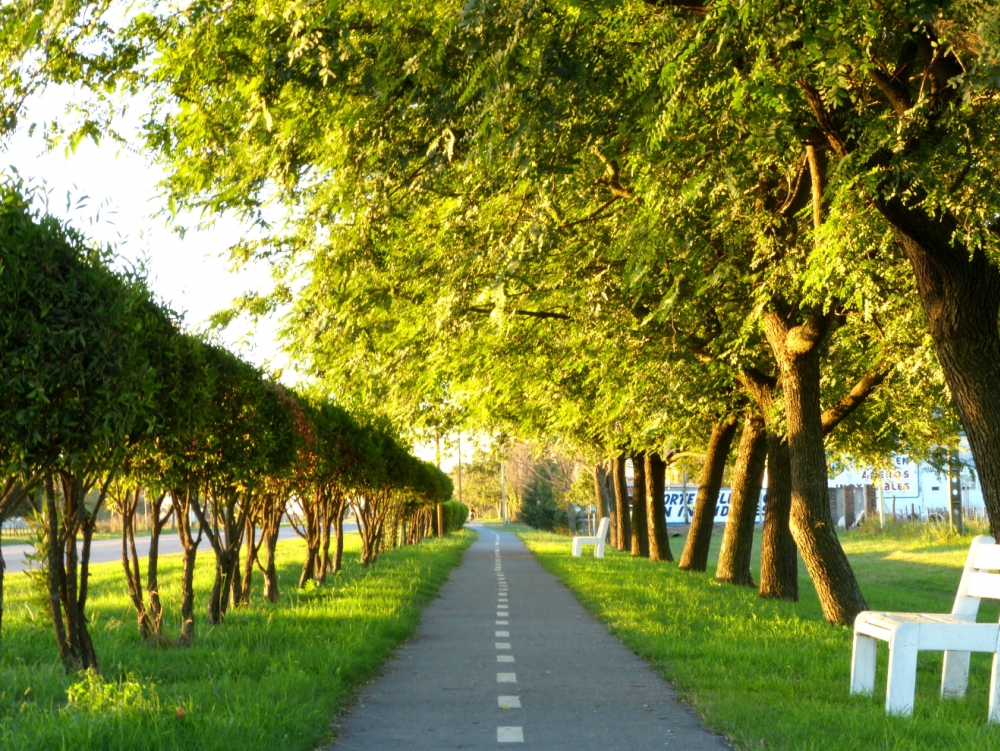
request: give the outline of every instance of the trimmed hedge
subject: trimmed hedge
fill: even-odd
[[[443,503],[443,507],[445,530],[446,534],[461,529],[469,516],[469,508],[466,504],[454,500]]]

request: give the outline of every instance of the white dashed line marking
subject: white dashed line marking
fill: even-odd
[[[510,663],[516,662],[512,655],[497,655],[497,662]]]
[[[494,647],[498,650],[510,650],[512,645],[508,642],[496,642]]]
[[[522,727],[497,727],[497,742],[503,743],[507,742],[514,743],[524,743],[523,732]]]
[[[510,621],[506,620],[496,620],[494,625],[508,625]]]
[[[516,677],[516,673],[497,673],[497,683],[517,683]]]
[[[517,709],[521,708],[520,697],[518,696],[498,696],[498,704],[500,709]]]
[[[509,631],[502,631],[498,630],[496,631],[495,632],[495,637],[509,637],[510,635]]]

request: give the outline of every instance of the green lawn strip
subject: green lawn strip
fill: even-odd
[[[223,626],[208,627],[203,616],[213,574],[214,558],[208,550],[199,552],[196,576],[198,634],[191,649],[153,648],[141,643],[119,563],[96,564],[92,569],[90,605],[91,628],[105,680],[65,675],[57,656],[50,621],[24,574],[8,575],[0,659],[0,748],[7,749],[258,749],[315,749],[331,739],[333,719],[359,686],[375,675],[395,645],[412,634],[420,618],[420,607],[433,598],[476,535],[468,530],[384,554],[370,570],[358,564],[360,544],[356,535],[346,535],[345,570],[323,588],[295,589],[305,550],[300,540],[278,543],[278,568],[283,598],[276,606],[263,601],[258,573],[250,608],[231,610]],[[180,555],[161,558],[161,583],[169,635],[178,631]]]
[[[753,589],[715,584],[712,574],[692,574],[678,570],[675,564],[656,564],[609,549],[604,561],[592,558],[592,547],[584,547],[585,557],[572,559],[569,538],[510,525],[544,567],[558,577],[629,648],[671,680],[710,728],[727,736],[741,749],[939,749],[943,751],[1000,749],[1000,728],[985,724],[991,656],[974,654],[968,697],[960,701],[939,701],[941,653],[922,653],[919,662],[916,707],[913,719],[887,718],[884,713],[887,649],[880,645],[876,696],[851,698],[848,693],[852,631],[848,628],[830,626],[823,620],[817,596],[800,562],[801,603],[762,601]],[[888,539],[851,534],[842,540],[872,609],[949,612],[970,540],[935,542],[924,539]],[[983,606],[979,621],[997,621],[996,604]],[[670,540],[676,556],[681,551],[683,539]],[[720,535],[715,535],[711,560],[716,560]],[[758,574],[759,558],[754,558],[754,576]]]

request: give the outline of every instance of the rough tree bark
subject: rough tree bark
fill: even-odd
[[[623,551],[629,550],[631,542],[631,530],[628,493],[625,472],[625,457],[623,453],[612,460],[615,495],[615,520],[616,530],[614,542],[616,549]]]
[[[782,374],[782,388],[785,400],[792,487],[791,530],[818,594],[826,619],[832,623],[851,624],[857,614],[868,607],[837,536],[829,508],[827,490],[828,469],[826,463],[820,393],[820,346],[829,323],[819,310],[810,311],[803,324],[790,325],[781,314],[772,310],[764,314],[764,330]]]
[[[666,464],[658,452],[646,453],[645,464],[645,472],[647,507],[647,522],[649,553],[650,560],[656,562],[665,561],[669,562],[674,560],[670,546],[665,514],[665,476]]]
[[[635,557],[649,557],[649,545],[647,521],[647,510],[645,464],[645,454],[640,452],[633,455],[632,459],[634,476],[631,524],[632,528],[631,543],[631,555]]]
[[[798,601],[798,553],[789,525],[792,500],[791,491],[791,472],[788,443],[778,435],[767,432],[767,460],[768,484],[761,554],[761,581],[759,589],[760,598]]]
[[[714,424],[707,449],[699,487],[695,502],[690,530],[678,566],[683,570],[704,572],[707,567],[708,556],[717,502],[726,462],[737,425],[735,418],[727,417]]]
[[[730,510],[723,537],[715,579],[720,582],[746,586],[756,586],[751,576],[750,565],[754,528],[763,480],[766,458],[766,436],[764,420],[759,414],[751,413],[745,418],[740,440],[733,474]]]

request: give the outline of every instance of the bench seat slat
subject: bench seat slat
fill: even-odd
[[[971,574],[967,593],[969,597],[996,599],[1000,599],[1000,574],[986,573],[978,571]]]
[[[973,568],[984,570],[1000,570],[1000,545],[992,544],[981,544],[976,552],[973,564]]]

